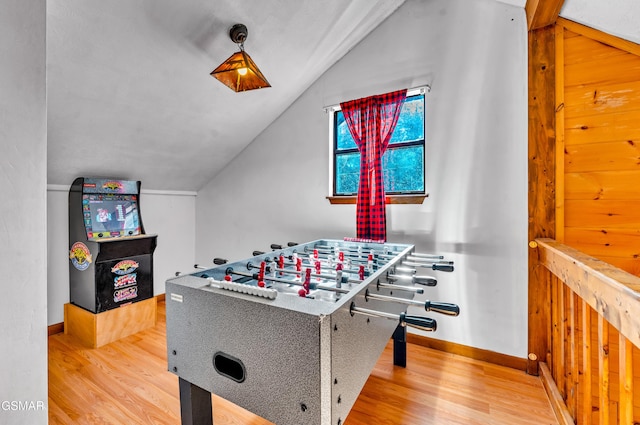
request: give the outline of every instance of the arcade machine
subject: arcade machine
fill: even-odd
[[[140,181],[90,178],[79,177],[73,182],[69,194],[69,247],[70,303],[93,313],[101,313],[115,308],[151,298],[153,294],[153,253],[156,247],[157,236],[145,234],[139,205]]]

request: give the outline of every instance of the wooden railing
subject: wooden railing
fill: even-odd
[[[640,424],[634,418],[640,418],[640,391],[634,392],[634,377],[640,386],[640,301],[640,278],[551,239],[537,239],[529,245],[537,251],[538,264],[533,267],[544,267],[538,273],[549,293],[551,304],[548,312],[551,328],[546,336],[548,351],[546,359],[541,358],[540,373],[562,424],[597,425],[619,424],[624,425]]]

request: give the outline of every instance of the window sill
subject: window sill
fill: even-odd
[[[390,195],[386,196],[386,204],[422,204],[425,198],[428,197],[428,194],[421,195]],[[331,204],[357,204],[357,196],[327,196],[327,198]]]

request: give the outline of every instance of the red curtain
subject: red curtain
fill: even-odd
[[[346,122],[361,155],[360,168],[360,178],[357,201],[357,237],[375,240],[386,241],[386,217],[384,183],[382,167],[382,157],[387,147],[397,123],[406,95],[407,89],[345,102],[340,104]]]

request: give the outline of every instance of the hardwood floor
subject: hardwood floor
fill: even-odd
[[[391,343],[382,354],[344,425],[447,425],[451,424],[532,425],[557,424],[540,380],[523,372],[411,344],[408,348],[407,368],[393,367]],[[153,328],[96,349],[84,348],[72,337],[60,333],[49,337],[49,424],[180,424],[180,414],[177,377],[167,371],[164,301],[158,305],[158,324]],[[213,395],[214,425],[266,425],[271,423]]]

